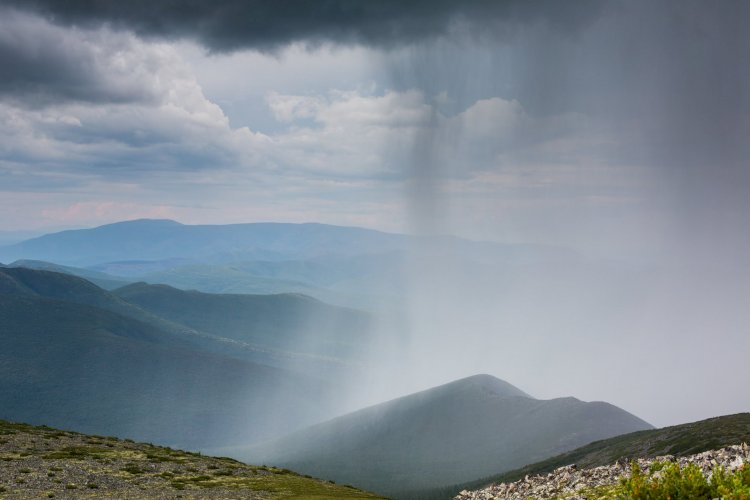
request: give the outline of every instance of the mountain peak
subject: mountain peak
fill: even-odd
[[[503,398],[512,397],[522,397],[534,399],[533,397],[509,383],[491,375],[487,374],[478,374],[459,379],[454,381],[425,391],[425,393],[444,394],[455,394],[467,392],[476,393],[481,393],[493,397],[499,397]]]
[[[154,219],[142,218],[140,219],[136,219],[116,222],[99,226],[93,229],[108,227],[121,227],[130,226],[153,227],[168,227],[182,226],[183,224],[174,220],[168,219]]]

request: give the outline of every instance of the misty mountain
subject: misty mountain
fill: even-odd
[[[284,338],[296,352],[287,352],[208,333],[162,317],[78,277],[54,272],[19,268],[0,268],[0,414],[0,418],[18,419],[85,430],[89,432],[128,436],[191,447],[263,440],[330,417],[341,411],[344,374],[353,375],[345,362],[326,356],[302,352],[306,346],[318,347],[321,352],[355,350],[359,325],[367,319],[362,313],[331,307],[309,298],[294,296],[258,297],[216,297],[136,284],[119,291],[155,309],[191,311],[214,319],[216,329],[251,340]],[[331,366],[339,367],[338,382],[332,378]],[[200,323],[195,316],[183,315],[187,323]],[[304,328],[306,320],[320,320],[319,324]],[[222,314],[240,319],[218,322]],[[295,334],[303,340],[296,346]]]
[[[66,301],[77,304],[86,305],[113,312],[159,329],[166,335],[171,336],[174,341],[189,343],[202,335],[186,326],[177,324],[152,314],[145,310],[118,297],[87,280],[73,275],[51,271],[31,269],[19,267],[0,268],[0,293],[7,293],[24,296]]]
[[[102,289],[87,280],[62,273],[22,268],[0,268],[0,290],[88,305],[114,312],[160,329],[168,341],[191,348],[329,378],[351,375],[356,366],[356,354],[365,350],[369,320],[365,314],[353,310],[333,307],[310,298],[291,294],[271,296],[223,296],[180,291],[166,286],[132,285],[118,290],[122,297]]]
[[[362,312],[328,305],[310,297],[296,294],[258,295],[224,294],[209,294],[196,291],[185,291],[164,285],[150,285],[143,283],[136,283],[116,290],[112,292],[121,299],[159,316],[203,332],[261,346],[295,352],[302,352],[348,360],[359,358],[366,350],[369,340],[370,318]]]
[[[400,493],[459,483],[500,471],[512,469],[577,447],[591,441],[651,427],[648,423],[619,408],[604,402],[583,402],[571,397],[540,401],[503,381],[487,375],[478,375],[363,409],[296,432],[274,441],[232,452],[241,458],[286,466],[304,473],[331,478],[398,497]]]
[[[104,264],[92,268],[132,277],[137,276],[139,281],[168,284],[183,289],[193,289],[213,293],[269,294],[293,292],[310,295],[328,302],[361,308],[365,307],[371,310],[384,299],[397,293],[404,274],[405,259],[403,252],[394,252],[347,256],[325,256],[302,260],[248,260],[219,263],[172,263],[175,261],[160,261],[152,264],[163,264],[159,270],[137,274],[145,266],[139,262],[128,265],[124,263]]]
[[[263,260],[302,259],[331,254],[346,255],[386,251],[402,244],[404,237],[360,228],[332,226],[321,224],[298,224],[264,223],[219,225],[185,225],[169,220],[136,220],[106,225],[90,229],[61,231],[0,248],[0,261],[23,259],[45,260],[67,265],[86,266],[116,261],[143,261],[176,258],[201,260],[209,258],[223,260]]]
[[[3,348],[0,352],[0,417],[58,426],[99,434],[122,436],[193,448],[221,443],[234,443],[236,439],[258,440],[314,422],[328,413],[324,403],[330,400],[329,385],[280,369],[187,348],[153,326],[95,307],[58,300],[3,293],[0,297],[0,336]]]

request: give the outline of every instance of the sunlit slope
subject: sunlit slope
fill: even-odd
[[[370,407],[294,433],[279,440],[240,452],[241,458],[286,466],[309,474],[320,475],[396,496],[401,492],[452,484],[483,476],[492,471],[507,470],[565,451],[595,440],[637,430],[651,428],[649,424],[625,411],[604,402],[585,403],[572,397],[538,401],[503,381],[487,375],[479,375]]]
[[[266,439],[330,416],[337,393],[334,384],[281,369],[208,351],[193,341],[194,333],[180,334],[178,327],[170,332],[160,326],[174,324],[143,311],[143,316],[138,319],[139,308],[120,299],[79,278],[42,271],[0,269],[0,417],[63,426],[90,432],[120,435],[190,447],[235,443],[239,440]]]

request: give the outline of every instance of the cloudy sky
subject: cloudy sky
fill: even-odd
[[[0,230],[87,226],[140,217],[173,218],[189,224],[264,221],[316,221],[401,231],[453,233],[480,239],[561,244],[601,254],[646,257],[683,250],[734,253],[747,243],[749,120],[749,5],[745,2],[504,1],[312,2],[220,0],[209,2],[1,0],[0,5]]]

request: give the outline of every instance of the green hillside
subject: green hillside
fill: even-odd
[[[464,489],[475,489],[491,483],[510,482],[520,479],[528,475],[545,474],[559,467],[574,464],[581,468],[597,467],[613,463],[619,460],[630,460],[636,458],[652,458],[663,455],[685,456],[744,442],[750,442],[750,413],[739,414],[717,417],[695,422],[657,429],[634,432],[594,442],[566,453],[514,470],[455,486],[422,498],[447,498]]]
[[[382,497],[328,481],[301,476],[289,470],[263,466],[247,465],[228,458],[218,458],[110,437],[97,436],[9,422],[0,420],[0,496],[18,498],[188,498],[319,499],[338,498],[343,499],[378,498]]]

